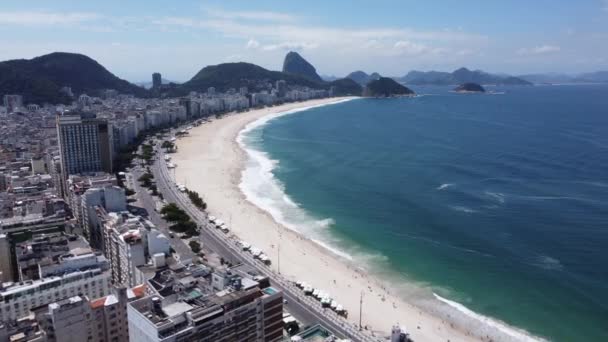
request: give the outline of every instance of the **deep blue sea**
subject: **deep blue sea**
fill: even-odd
[[[273,119],[247,133],[246,143],[260,153],[260,165],[269,176],[268,184],[258,187],[258,196],[268,196],[266,204],[286,223],[348,257],[382,269],[396,278],[419,284],[482,315],[494,317],[536,335],[559,341],[608,341],[608,85],[603,85],[554,86],[490,88],[498,94],[456,94],[443,87],[412,88],[421,96],[413,98],[381,99],[361,99],[311,109]]]

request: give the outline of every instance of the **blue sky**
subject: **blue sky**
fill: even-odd
[[[120,77],[133,81],[148,80],[152,72],[160,71],[167,80],[185,81],[206,65],[237,61],[252,62],[273,70],[280,70],[285,52],[296,50],[316,66],[319,73],[343,76],[354,70],[377,71],[385,75],[403,75],[411,70],[452,70],[462,66],[494,72],[502,72],[514,74],[551,71],[572,73],[608,69],[608,0],[466,1],[411,1],[407,0],[295,1],[165,1],[153,0],[91,1],[45,0],[5,1],[0,4],[0,33],[4,42],[0,52],[0,59],[29,58],[55,51],[79,52],[94,58]]]

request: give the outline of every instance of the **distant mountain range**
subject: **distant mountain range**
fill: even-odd
[[[536,84],[552,84],[575,83],[608,83],[608,71],[596,71],[598,72],[585,73],[573,75],[561,73],[544,73],[520,75],[518,77]]]
[[[72,100],[61,89],[66,86],[71,88],[75,96],[85,93],[95,96],[105,89],[114,89],[124,94],[132,94],[138,97],[148,97],[153,95],[148,90],[117,77],[93,59],[81,54],[57,52],[27,60],[23,59],[0,62],[0,95],[11,94],[23,94],[25,103],[68,103]],[[172,83],[167,88],[163,88],[163,96],[183,96],[192,91],[202,92],[213,86],[219,91],[245,86],[254,91],[266,89],[268,84],[284,79],[289,86],[303,86],[318,89],[328,89],[333,86],[337,95],[362,95],[364,85],[367,91],[376,94],[400,93],[404,89],[398,89],[391,84],[377,73],[368,74],[362,71],[356,71],[341,79],[332,78],[328,81],[322,79],[311,64],[296,52],[290,52],[286,55],[283,65],[283,71],[271,71],[251,63],[226,63],[203,68],[188,81],[181,84]],[[400,83],[415,85],[456,85],[466,83],[511,85],[527,85],[535,83],[608,83],[608,71],[603,71],[578,75],[552,74],[533,74],[516,77],[469,70],[465,68],[461,68],[451,73],[433,71],[427,72],[413,71],[402,77],[393,78]]]
[[[475,83],[489,85],[489,84],[498,85],[531,85],[532,83],[520,78],[510,76],[486,73],[480,70],[476,70],[472,71],[464,67],[458,69],[451,73],[447,72],[431,71],[427,72],[417,71],[412,71],[402,77],[395,79],[401,83],[413,85],[457,85],[465,83]]]
[[[114,75],[94,60],[84,55],[78,54],[57,52],[27,60],[23,59],[0,62],[0,94],[23,94],[25,103],[67,103],[71,101],[65,93],[61,92],[61,87],[70,86],[74,94],[89,93],[93,95],[103,89],[115,89],[122,93],[131,94],[141,97],[149,95],[146,90],[119,78]]]
[[[183,95],[191,91],[206,91],[208,87],[214,87],[219,91],[225,91],[230,88],[238,88],[246,85],[250,90],[265,90],[268,83],[273,83],[279,80],[285,80],[288,86],[304,86],[319,89],[328,89],[334,85],[337,95],[360,95],[363,88],[350,79],[339,79],[329,82],[324,81],[317,75],[314,67],[298,54],[293,51],[286,55],[284,63],[284,70],[288,70],[288,72],[271,71],[256,65],[244,62],[234,63],[226,63],[203,68],[190,80],[176,87],[173,95]]]
[[[251,63],[240,62],[236,63],[226,63],[205,67],[202,69],[188,81],[178,86],[178,89],[186,91],[205,91],[210,87],[214,87],[219,91],[225,91],[231,88],[237,88],[245,86],[252,90],[259,88],[264,88],[267,83],[273,83],[279,80],[285,80],[288,85],[296,85],[313,87],[318,85],[318,82],[293,74],[287,74],[277,71],[271,71]]]
[[[75,96],[85,93],[95,96],[105,89],[114,89],[124,94],[132,94],[139,97],[148,97],[152,95],[145,87],[150,82],[144,82],[143,87],[118,78],[94,60],[84,55],[71,53],[57,52],[27,60],[11,60],[0,63],[0,95],[11,94],[23,94],[25,103],[51,104],[68,103],[72,101],[61,89],[66,86],[70,87]],[[226,63],[203,68],[190,80],[182,84],[175,84],[163,79],[163,83],[171,83],[163,95],[172,96],[183,96],[192,91],[205,91],[210,87],[214,87],[219,91],[246,86],[253,90],[266,89],[266,84],[284,79],[290,86],[303,86],[319,89],[328,89],[334,85],[337,95],[361,95],[362,87],[350,79],[339,79],[329,82],[323,81],[316,73],[315,68],[297,53],[288,53],[284,65],[289,72],[271,71],[250,63]]]
[[[320,76],[324,81],[329,82],[334,81],[336,80],[340,78],[334,75],[320,75]]]
[[[353,80],[362,86],[366,86],[370,81],[377,80],[382,76],[376,72],[375,72],[370,75],[360,70],[358,71],[353,72],[346,76],[346,78],[349,78]]]

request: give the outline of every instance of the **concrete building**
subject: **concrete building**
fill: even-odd
[[[14,280],[13,271],[13,261],[10,242],[8,236],[5,234],[0,234],[0,282],[11,282]]]
[[[80,236],[60,232],[47,234],[36,234],[26,241],[15,244],[14,253],[17,270],[17,277],[18,281],[36,280],[53,275],[59,275],[77,270],[84,270],[92,268],[108,268],[107,260],[104,257],[96,255],[89,246],[86,240]]]
[[[46,166],[44,158],[40,157],[36,157],[31,159],[31,163],[32,173],[34,175],[41,174],[45,174],[47,173]]]
[[[48,305],[48,316],[49,324],[53,329],[46,329],[48,341],[74,342],[91,341],[93,338],[93,326],[88,323],[91,321],[87,300],[79,296],[73,296]]]
[[[97,173],[81,174],[68,176],[66,182],[66,189],[64,192],[74,217],[79,225],[86,228],[88,222],[85,222],[86,213],[86,209],[87,202],[83,207],[83,200],[82,196],[90,189],[104,189],[108,187],[116,186],[118,183],[116,176],[108,173],[99,172]],[[105,197],[105,192],[99,196],[103,196],[99,201],[103,201]],[[91,205],[97,202],[90,202]],[[87,233],[86,229],[83,234]]]
[[[74,296],[34,309],[35,318],[47,342],[79,341],[98,342],[128,342],[128,331],[127,304],[131,301],[144,297],[146,286],[142,285],[129,289],[124,288],[114,289],[114,293],[106,296],[91,300],[82,295]]]
[[[129,335],[131,342],[176,341],[222,342],[227,341],[280,341],[283,337],[283,298],[281,292],[269,286],[267,277],[250,277],[251,270],[240,270],[236,268],[224,271],[220,277],[222,290],[214,289],[206,278],[196,276],[184,270],[161,270],[149,283],[158,293],[132,302],[128,305]]]
[[[57,132],[59,141],[62,170],[64,178],[71,174],[75,174],[104,171],[108,173],[112,172],[113,145],[112,130],[111,125],[107,120],[95,118],[95,115],[82,114],[80,115],[65,115],[57,117]]]
[[[46,334],[44,330],[42,330],[38,322],[33,315],[31,315],[12,322],[3,322],[0,326],[0,341],[21,342],[48,342]]]
[[[23,106],[23,99],[21,95],[4,95],[3,100],[4,105],[7,109],[8,113],[11,113]]]
[[[286,96],[287,91],[287,84],[285,80],[277,80],[276,83],[277,96],[281,98]]]
[[[123,288],[115,289],[115,293],[95,300],[90,301],[91,315],[91,325],[95,325],[96,335],[92,340],[102,342],[129,342],[127,308],[127,304],[132,301],[142,298],[146,295],[146,285],[140,285],[129,289]]]
[[[169,239],[155,229],[154,225],[150,222],[138,216],[134,216],[127,212],[115,213],[107,213],[103,208],[97,207],[98,213],[103,239],[102,249],[110,263],[113,281],[117,284],[128,287],[138,284],[137,273],[137,267],[145,265],[152,256],[159,253],[166,254],[170,254],[170,246]]]
[[[94,298],[102,297],[109,294],[111,285],[111,273],[107,270],[103,270],[98,268],[84,271],[78,271],[69,273],[62,276],[55,276],[44,278],[40,280],[27,281],[19,283],[4,283],[0,288],[0,319],[4,321],[15,320],[28,315],[32,308],[43,306],[59,300],[75,296],[81,294]]]
[[[12,234],[27,232],[37,232],[64,231],[66,223],[65,216],[65,211],[51,215],[46,215],[43,213],[34,213],[22,215],[18,215],[0,220],[0,229],[3,233]]]
[[[124,189],[117,186],[108,186],[101,188],[96,188],[88,189],[81,197],[81,217],[83,233],[91,245],[95,248],[101,249],[103,241],[102,231],[99,229],[99,224],[96,209],[98,207],[102,207],[108,212],[121,212],[127,210],[127,203]]]

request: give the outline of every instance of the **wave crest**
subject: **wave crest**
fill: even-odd
[[[454,185],[453,183],[445,183],[443,184],[442,184],[435,189],[437,190],[444,190]]]
[[[527,332],[523,330],[511,327],[502,322],[477,313],[469,309],[465,306],[459,303],[452,301],[433,293],[434,297],[441,302],[455,309],[466,316],[482,323],[487,326],[491,327],[508,336],[518,341],[532,342],[545,341],[544,339],[532,336]]]

